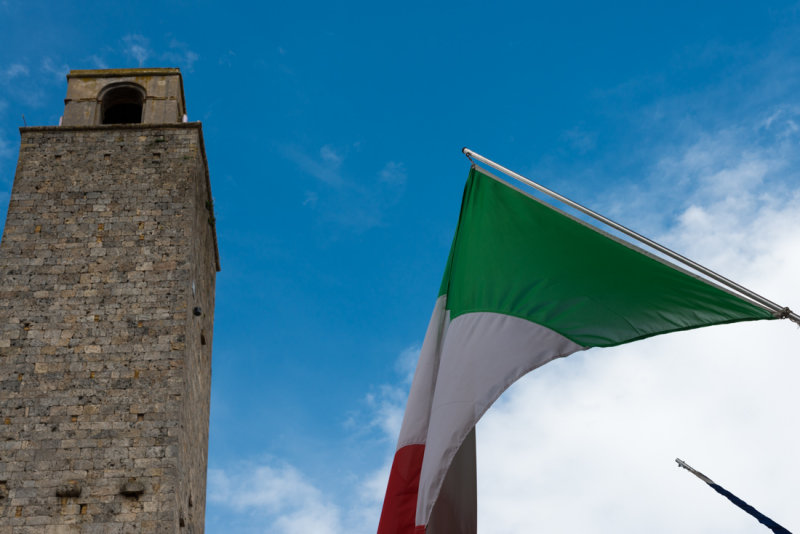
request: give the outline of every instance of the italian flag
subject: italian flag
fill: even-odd
[[[403,421],[378,528],[378,534],[469,534],[477,531],[474,426],[501,393],[523,375],[551,360],[593,347],[609,347],[665,333],[740,321],[775,318],[770,311],[586,224],[472,166],[465,188],[460,216],[438,296],[420,354]]]

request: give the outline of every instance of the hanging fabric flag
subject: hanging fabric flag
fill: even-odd
[[[791,532],[768,517],[761,513],[753,507],[713,481],[700,472],[695,470],[685,462],[680,459],[676,458],[678,465],[689,471],[702,480],[720,494],[724,496],[734,504],[752,516],[776,534],[791,534]]]
[[[465,187],[460,216],[439,293],[420,354],[403,421],[378,529],[378,534],[468,534],[476,532],[474,426],[488,408],[518,378],[549,361],[592,347],[610,347],[660,334],[718,324],[776,317],[770,311],[586,224],[514,188],[473,166]]]

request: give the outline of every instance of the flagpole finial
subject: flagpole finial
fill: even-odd
[[[687,470],[708,484],[712,485],[715,483],[702,473],[696,470],[690,466],[682,460],[678,458],[675,459],[679,466]]]

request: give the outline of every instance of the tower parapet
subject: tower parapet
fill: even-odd
[[[183,121],[186,114],[181,73],[178,68],[158,68],[154,69],[129,69],[73,70],[67,76],[68,83],[64,115],[61,124],[65,126],[86,126],[127,123],[156,124],[178,123]]]

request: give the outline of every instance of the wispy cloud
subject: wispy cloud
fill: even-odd
[[[336,152],[333,148],[328,145],[324,145],[320,150],[320,156],[325,163],[334,167],[338,168],[341,164],[343,160],[343,156]]]
[[[25,59],[0,68],[0,85],[7,100],[16,108],[21,105],[25,107],[40,108],[44,106],[57,86],[63,87],[69,68],[67,64],[61,63],[57,57],[47,56],[31,60]]]
[[[310,155],[296,146],[290,145],[282,147],[282,151],[285,156],[292,161],[305,173],[328,185],[336,187],[342,187],[346,185],[340,173],[340,169],[344,156],[338,153],[335,149],[328,145],[326,145],[320,148],[317,155]]]
[[[800,122],[800,109],[795,106],[789,106],[785,107],[780,107],[771,113],[758,125],[758,129],[762,129],[769,132],[780,140],[796,136],[800,130],[799,124]]]
[[[380,442],[388,445],[392,452],[398,436],[403,416],[405,403],[415,370],[420,350],[419,345],[412,345],[401,351],[396,360],[394,367],[397,374],[397,380],[393,382],[374,386],[370,392],[365,395],[364,399],[363,412],[350,415],[346,422],[346,426],[361,436],[370,436]]]
[[[123,47],[123,53],[136,61],[139,67],[143,66],[146,60],[152,56],[152,51],[150,48],[149,39],[139,34],[130,34],[122,37]]]
[[[193,70],[195,64],[199,59],[199,55],[189,48],[188,44],[171,37],[165,50],[160,52],[159,47],[152,46],[150,38],[140,34],[130,34],[122,37],[122,53],[135,61],[139,67],[144,66],[147,61],[151,59],[177,67],[189,72]],[[105,64],[104,60],[97,56],[92,56],[92,60],[97,64]]]
[[[23,77],[29,75],[29,69],[26,65],[18,63],[13,63],[4,69],[0,70],[0,82],[7,82],[19,77]]]
[[[323,145],[314,155],[294,145],[280,147],[284,157],[294,162],[302,172],[315,178],[321,190],[307,190],[302,204],[314,210],[327,222],[332,222],[341,227],[360,232],[382,224],[385,211],[397,202],[403,195],[407,178],[403,162],[389,161],[372,176],[366,175],[357,176],[349,175],[345,169],[348,153],[331,145]],[[350,148],[359,148],[357,143]]]
[[[44,84],[41,83],[42,79],[31,75],[31,68],[25,63],[14,63],[4,68],[0,68],[0,84],[3,88],[5,95],[12,102],[16,105],[20,103],[37,108],[43,106],[45,93]],[[45,77],[44,81],[49,82],[54,79],[50,77]]]
[[[236,57],[236,53],[232,50],[228,50],[225,54],[221,55],[218,60],[219,65],[222,65],[227,67],[231,67]]]
[[[311,191],[306,191],[304,200],[301,205],[310,207],[315,208],[319,199],[318,193]]]
[[[52,81],[59,83],[63,83],[69,71],[69,66],[65,64],[58,65],[51,57],[45,57],[42,62],[41,68],[46,74],[50,76]]]
[[[107,62],[103,58],[98,55],[94,54],[89,57],[88,59],[92,66],[97,69],[105,69],[109,68]]]
[[[561,137],[568,142],[570,146],[580,154],[584,154],[594,149],[597,143],[597,133],[588,131],[580,126],[576,126],[563,132]]]
[[[408,391],[406,387],[385,384],[377,388],[377,392],[366,395],[366,403],[372,415],[370,423],[366,428],[377,428],[381,430],[380,435],[385,438],[395,438],[399,435],[400,427],[402,422],[404,405]]]
[[[405,185],[407,178],[407,174],[404,166],[402,162],[389,161],[379,173],[379,178],[380,182],[393,188],[398,189],[402,189]]]
[[[416,368],[421,348],[421,345],[412,345],[402,351],[396,361],[395,368],[402,380],[401,384],[403,384],[406,388],[410,387]],[[398,433],[394,435],[395,439],[399,433],[399,428]]]
[[[169,50],[162,54],[161,57],[165,62],[168,62],[185,70],[191,72],[195,63],[199,58],[198,54],[189,49],[187,44],[174,39],[172,39],[169,44]]]

